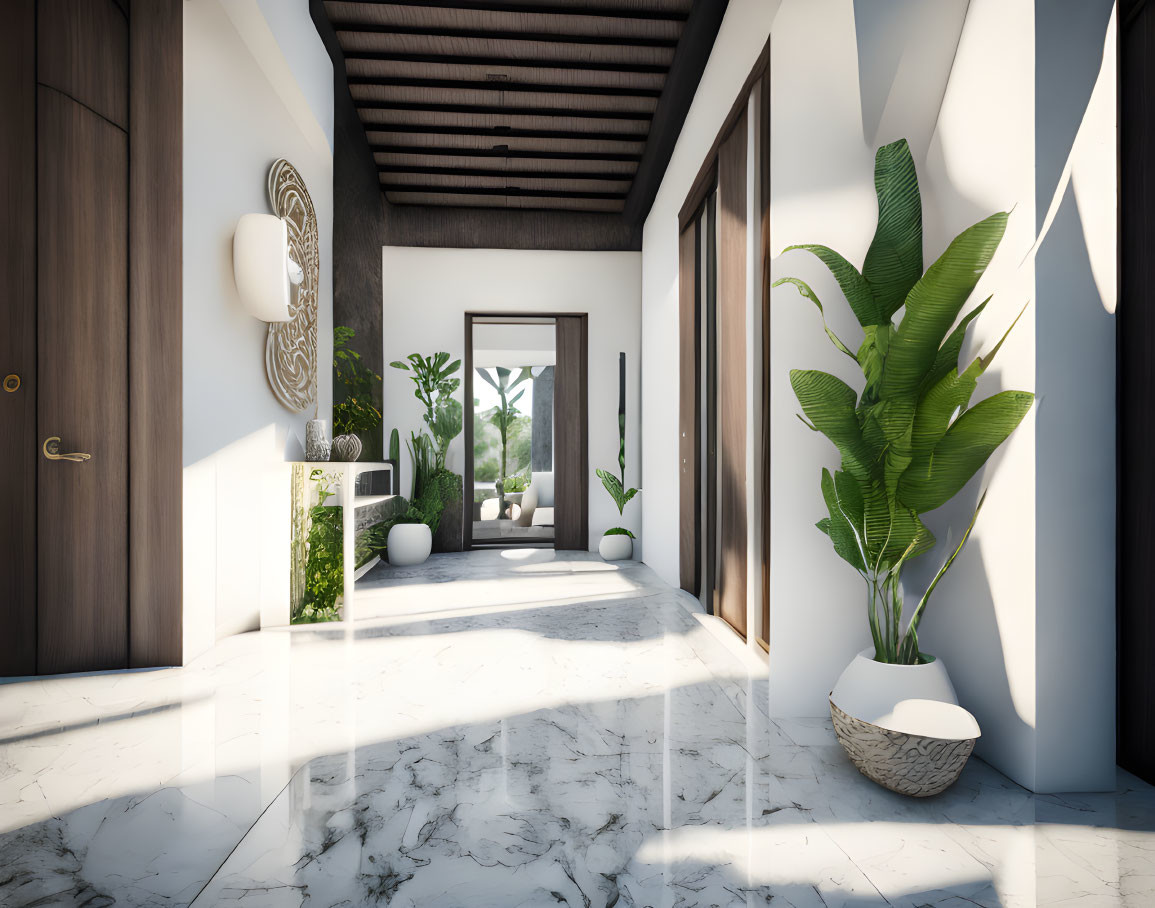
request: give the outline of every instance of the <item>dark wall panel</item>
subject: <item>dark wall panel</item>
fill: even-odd
[[[333,235],[332,251],[333,305],[333,325],[351,327],[356,332],[351,346],[360,354],[365,365],[378,374],[383,374],[383,297],[382,246],[387,244],[385,232],[385,201],[380,189],[377,168],[362,125],[350,95],[341,51],[320,0],[310,0],[311,16],[334,64]],[[366,442],[361,459],[380,460],[383,455],[384,438],[392,427],[387,413],[382,430]],[[343,388],[334,381],[334,403],[343,399]],[[377,388],[374,403],[379,410],[382,405],[381,390]]]
[[[130,30],[129,289],[129,664],[133,667],[180,665],[183,656],[182,445],[182,88],[183,6],[181,0],[132,0]]]
[[[556,321],[555,414],[555,548],[585,551],[589,549],[588,506],[589,464],[588,449],[588,318],[581,316],[558,316]]]
[[[35,674],[36,622],[36,488],[37,466],[36,408],[36,217],[35,0],[14,0],[7,5],[0,41],[0,199],[0,379],[13,374],[15,389],[0,391],[0,530],[0,675]]]
[[[1151,604],[1151,591],[1155,583],[1155,475],[1149,461],[1155,435],[1155,257],[1150,253],[1155,240],[1155,91],[1155,3],[1129,2],[1120,6],[1120,251],[1121,265],[1117,331],[1118,355],[1118,545],[1117,646],[1118,682],[1117,744],[1119,765],[1155,783],[1155,611]]]

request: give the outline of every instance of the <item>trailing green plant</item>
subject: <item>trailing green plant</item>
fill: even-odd
[[[336,494],[330,489],[335,477],[315,468],[309,476],[316,485],[318,502],[309,511],[310,524],[307,536],[307,552],[305,570],[305,590],[300,609],[291,619],[291,623],[312,623],[339,620],[341,616],[335,602],[343,590],[343,543],[342,508],[325,506],[326,500]]]
[[[595,472],[618,508],[620,516],[624,516],[624,506],[639,493],[641,489],[625,488],[625,355],[623,351],[619,356],[619,406],[618,415],[619,437],[619,459],[620,477],[600,468]],[[632,539],[636,538],[632,532],[622,527],[615,527],[606,531],[605,535],[626,535]]]
[[[463,407],[453,396],[460,385],[460,380],[451,376],[460,368],[461,360],[449,361],[450,353],[440,352],[428,357],[411,353],[407,358],[408,362],[396,361],[390,363],[391,367],[408,372],[415,385],[414,395],[426,408],[423,418],[435,442],[436,469],[444,468],[450,442],[463,430]]]
[[[501,441],[501,453],[500,472],[498,477],[499,517],[503,517],[506,513],[505,492],[505,483],[507,476],[509,433],[515,419],[521,414],[516,405],[525,392],[524,387],[515,394],[512,393],[518,386],[532,377],[531,368],[522,367],[515,376],[511,369],[503,367],[495,367],[493,376],[488,369],[477,368],[477,374],[496,390],[499,396],[499,404],[490,416],[490,421],[498,429]]]
[[[343,398],[333,404],[333,426],[335,435],[369,432],[381,425],[382,415],[374,402],[380,398],[381,377],[366,366],[358,353],[348,345],[356,334],[353,328],[337,325],[334,329],[333,363],[336,382],[344,387]],[[374,450],[379,450],[379,443]]]
[[[828,327],[819,298],[803,280],[789,276],[773,284],[791,283],[818,308],[825,333],[840,352],[855,361],[864,376],[861,394],[836,377],[821,371],[792,370],[791,383],[810,429],[826,435],[841,455],[841,470],[822,470],[820,487],[829,514],[816,525],[866,583],[868,619],[877,662],[915,665],[928,659],[919,650],[918,627],[930,597],[968,539],[986,497],[982,495],[962,539],[939,569],[903,628],[901,573],[907,561],[932,549],[936,540],[920,518],[953,498],[1024,419],[1035,397],[1026,391],[1004,391],[972,404],[977,382],[1009,334],[960,372],[959,357],[968,327],[986,307],[989,297],[954,324],[1003,238],[1009,213],[999,212],[970,227],[952,241],[944,253],[923,274],[921,201],[914,164],[905,139],[877,150],[875,180],[879,211],[877,228],[861,271],[829,247],[811,244],[787,247],[811,252],[832,272],[862,329],[864,338],[855,353]],[[893,318],[901,309],[904,315],[896,325]]]

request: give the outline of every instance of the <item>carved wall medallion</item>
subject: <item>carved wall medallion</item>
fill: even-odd
[[[283,405],[294,412],[303,410],[317,399],[317,334],[319,275],[319,233],[314,208],[302,177],[293,165],[285,159],[278,159],[271,166],[268,177],[268,195],[273,212],[287,221],[291,257],[304,270],[303,280],[291,295],[289,322],[269,323],[266,347],[266,367],[269,381],[274,394]]]

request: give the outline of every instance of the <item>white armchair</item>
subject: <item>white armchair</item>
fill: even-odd
[[[514,520],[514,525],[523,527],[532,526],[554,526],[554,474],[551,470],[533,473],[530,484],[522,498],[520,514]]]

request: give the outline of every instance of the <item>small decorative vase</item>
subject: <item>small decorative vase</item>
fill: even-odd
[[[312,462],[330,460],[330,443],[326,436],[326,421],[322,419],[311,419],[306,424],[306,439],[305,452],[306,460]]]
[[[361,440],[355,435],[351,434],[338,435],[333,439],[331,449],[331,457],[332,461],[351,462],[356,461],[362,450]]]
[[[599,543],[599,552],[605,561],[628,560],[632,555],[632,540],[630,536],[623,534],[605,534]]]
[[[894,665],[875,662],[871,647],[859,653],[843,673],[831,693],[829,703],[834,730],[847,755],[862,774],[891,791],[915,797],[934,796],[946,790],[958,779],[981,732],[973,716],[957,704],[957,697],[944,665],[937,659],[922,665]]]
[[[390,529],[387,537],[386,552],[389,563],[394,566],[409,566],[422,564],[429,556],[432,548],[432,532],[427,524],[406,523],[396,524]]]

